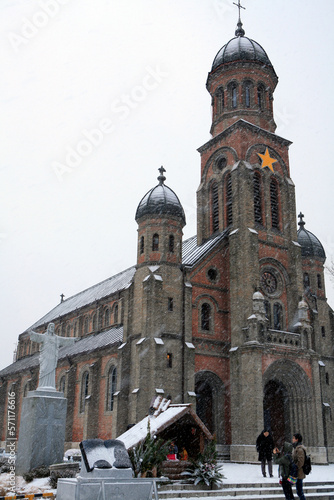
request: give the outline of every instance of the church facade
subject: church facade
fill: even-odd
[[[298,226],[295,202],[295,187],[290,174],[289,155],[290,141],[275,134],[273,97],[278,78],[265,50],[255,41],[246,37],[240,19],[235,35],[217,54],[207,78],[207,89],[212,99],[211,139],[198,150],[201,156],[201,180],[197,193],[197,235],[183,242],[186,217],[179,198],[166,184],[165,169],[159,168],[158,184],[147,192],[138,205],[135,217],[138,225],[137,262],[134,266],[61,302],[30,328],[42,334],[50,322],[54,322],[57,336],[78,338],[74,344],[60,348],[55,387],[67,396],[66,446],[70,448],[87,438],[113,439],[147,415],[153,397],[160,394],[176,403],[192,403],[199,417],[216,437],[218,452],[234,461],[256,461],[255,439],[264,427],[270,428],[277,445],[297,432],[301,433],[315,463],[334,462],[334,426],[332,415],[334,400],[334,331],[333,312],[326,300],[324,273],[325,251],[316,236],[305,228],[304,216],[300,213]],[[18,431],[23,396],[37,387],[39,371],[39,344],[31,340],[28,329],[19,336],[16,362],[0,371],[0,429],[2,446],[8,438],[8,410],[15,394],[15,424]]]

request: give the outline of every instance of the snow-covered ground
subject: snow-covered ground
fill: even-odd
[[[222,471],[225,477],[222,484],[239,484],[272,482],[273,478],[263,478],[261,471],[260,464],[258,465],[230,463],[225,463],[222,468]],[[42,479],[37,479],[30,483],[25,483],[22,477],[16,477],[17,491],[14,493],[40,493],[56,490],[51,490],[48,484],[48,478]],[[329,464],[331,465],[321,466],[313,465],[311,474],[305,479],[305,483],[310,482],[315,482],[334,481],[334,464]],[[3,487],[8,491],[6,487],[9,483],[9,474],[0,474],[0,492]],[[279,478],[277,472],[278,466],[274,466],[274,480]],[[197,497],[196,500],[203,500],[208,498],[204,495],[203,497]]]
[[[260,483],[273,481],[273,478],[268,477],[263,479],[260,463],[257,465],[230,463],[225,463],[223,466],[222,471],[226,479],[222,480],[224,484],[231,484]],[[319,466],[313,464],[311,474],[303,482],[334,481],[334,464]],[[274,478],[278,479],[278,466],[273,465]]]

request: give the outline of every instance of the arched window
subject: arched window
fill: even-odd
[[[219,88],[216,93],[216,110],[218,115],[219,115],[223,112],[224,108],[224,92],[223,88]]]
[[[201,307],[201,329],[206,331],[210,331],[211,325],[211,307],[208,303],[204,303]]]
[[[259,109],[262,110],[265,108],[265,90],[263,85],[261,84],[260,84],[257,89],[258,105]]]
[[[111,411],[113,410],[114,402],[114,395],[116,391],[117,381],[117,369],[116,367],[112,367],[109,369],[108,376],[107,399],[107,411]]]
[[[152,241],[152,251],[158,251],[159,249],[159,236],[156,232],[153,236]]]
[[[89,372],[85,371],[82,376],[81,383],[81,390],[80,407],[80,411],[82,414],[85,410],[86,402],[89,395]]]
[[[233,220],[232,201],[232,183],[231,176],[230,174],[226,177],[225,184],[225,197],[226,217],[226,222],[227,226],[233,225],[232,224]]]
[[[174,235],[170,235],[169,238],[169,251],[170,253],[174,253],[175,245],[175,239]]]
[[[140,254],[143,254],[144,252],[144,236],[141,236],[140,241]]]
[[[254,207],[254,217],[255,223],[261,224],[263,223],[262,216],[262,202],[261,181],[261,177],[259,173],[255,172],[254,174],[253,181],[253,185]]]
[[[270,189],[271,211],[271,216],[272,228],[279,229],[279,206],[278,191],[278,187],[277,183],[275,179],[272,179],[270,183]]]
[[[30,380],[28,380],[24,386],[23,393],[23,397],[26,397],[28,393],[30,390]]]
[[[305,289],[309,287],[310,287],[310,280],[309,275],[308,273],[304,273],[303,280],[304,287]]]
[[[98,328],[98,317],[97,313],[94,313],[92,321],[92,327],[94,332],[96,332]]]
[[[66,331],[66,336],[69,337],[71,336],[71,327],[72,326],[68,325]]]
[[[271,327],[271,309],[270,304],[268,300],[266,300],[264,301],[265,311],[265,315],[268,320],[269,324],[269,327]]]
[[[83,332],[84,317],[83,319],[82,315],[79,319],[79,336],[82,336]]]
[[[110,324],[110,312],[108,306],[105,310],[104,317],[104,326],[109,326]]]
[[[232,108],[236,108],[237,106],[237,86],[236,84],[232,84],[231,89],[231,98]]]
[[[322,278],[320,274],[317,274],[317,283],[318,289],[322,289]]]
[[[246,81],[244,84],[244,105],[249,108],[251,105],[251,91],[252,85],[250,81]]]
[[[283,328],[283,312],[282,305],[279,303],[274,303],[273,310],[273,314],[274,324],[273,326],[275,330],[282,330]]]
[[[78,324],[76,321],[74,325],[74,329],[73,333],[74,337],[77,337],[78,333]]]
[[[62,375],[59,382],[59,391],[65,394],[66,386],[66,376],[64,375]]]
[[[89,331],[89,318],[87,315],[84,320],[84,334],[87,334]]]
[[[215,232],[219,230],[219,213],[218,192],[218,187],[217,183],[213,183],[211,187],[211,191],[212,221],[212,231]]]
[[[117,303],[114,307],[114,323],[118,323],[118,312],[119,310],[118,305]]]

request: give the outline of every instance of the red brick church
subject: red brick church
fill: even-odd
[[[326,300],[324,273],[325,252],[318,238],[309,231],[301,213],[297,224],[295,189],[290,170],[289,157],[290,141],[275,134],[273,98],[278,79],[267,53],[257,42],[247,37],[239,17],[235,36],[220,49],[214,59],[206,84],[212,103],[211,139],[199,148],[201,159],[201,179],[197,194],[197,235],[183,242],[186,217],[178,196],[166,183],[165,169],[159,168],[158,182],[139,202],[135,217],[138,224],[137,261],[134,266],[61,302],[30,328],[40,333],[44,333],[49,322],[55,322],[57,335],[79,338],[73,346],[60,348],[55,385],[67,396],[66,447],[74,447],[84,438],[115,438],[147,415],[152,397],[158,394],[171,397],[173,403],[192,403],[199,417],[216,437],[219,453],[236,461],[256,461],[255,438],[265,426],[270,428],[276,442],[291,438],[293,432],[300,431],[316,463],[334,462],[334,423],[332,417],[334,398],[333,312]],[[20,334],[16,361],[0,372],[0,422],[1,446],[6,442],[8,393],[15,392],[18,430],[23,396],[37,387],[39,367],[39,344],[30,341],[28,330]],[[306,221],[311,206],[303,207]]]

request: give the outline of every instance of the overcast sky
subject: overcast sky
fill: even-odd
[[[1,209],[0,232],[1,264],[0,318],[1,338],[0,368],[10,364],[17,337],[59,302],[61,293],[68,297],[136,264],[137,226],[133,216],[143,195],[157,183],[158,169],[162,164],[166,170],[167,184],[177,193],[186,213],[185,239],[196,233],[196,192],[200,178],[200,158],[197,149],[208,140],[211,118],[210,97],[204,85],[217,51],[234,36],[239,11],[230,0],[2,0],[0,5],[1,57],[0,99],[1,159]],[[334,258],[333,189],[333,90],[334,0],[243,0],[242,20],[246,34],[264,47],[280,80],[273,98],[277,133],[293,142],[290,151],[291,176],[296,186],[297,213],[304,212],[306,225],[323,243],[329,261]],[[334,285],[327,278],[326,289],[330,304],[334,306]]]

